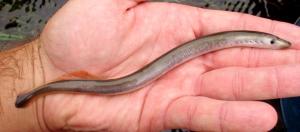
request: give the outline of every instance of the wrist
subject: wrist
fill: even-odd
[[[21,47],[8,51],[0,53],[0,112],[1,117],[0,120],[0,131],[46,131],[46,126],[42,119],[43,103],[43,97],[39,98],[32,102],[27,107],[20,109],[15,108],[14,104],[16,98],[18,94],[34,89],[34,88],[43,84],[51,78],[51,76],[46,77],[46,72],[50,73],[51,67],[46,64],[50,63],[47,59],[45,53],[41,50],[41,46],[38,40],[36,40]]]

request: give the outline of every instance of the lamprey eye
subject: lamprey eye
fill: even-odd
[[[270,44],[273,44],[271,45],[275,44],[275,39],[272,39],[270,42]]]

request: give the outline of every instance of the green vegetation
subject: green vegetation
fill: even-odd
[[[20,35],[8,34],[0,32],[0,41],[7,41],[20,40],[24,39],[24,36]]]

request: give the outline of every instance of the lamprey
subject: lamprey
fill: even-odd
[[[141,88],[157,79],[169,71],[173,69],[177,66],[194,58],[198,56],[218,50],[227,48],[236,47],[252,47],[256,48],[277,49],[282,49],[287,48],[291,46],[290,42],[289,42],[271,34],[261,32],[249,31],[227,31],[204,36],[198,39],[193,40],[179,46],[169,51],[147,65],[133,73],[123,77],[109,80],[67,80],[52,82],[45,85],[39,87],[27,93],[22,94],[17,97],[15,105],[17,107],[23,107],[30,100],[34,97],[41,94],[52,92],[64,91],[67,92],[93,93],[97,93],[103,95],[111,95],[122,94],[135,91]]]

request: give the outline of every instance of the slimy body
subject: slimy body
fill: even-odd
[[[109,80],[68,80],[52,82],[45,85],[39,87],[33,90],[18,96],[15,103],[16,107],[22,107],[30,100],[34,97],[45,93],[62,91],[67,92],[95,93],[103,95],[109,95],[122,94],[135,91],[143,87],[159,78],[169,71],[173,69],[177,66],[190,60],[198,56],[222,49],[234,47],[252,47],[256,48],[277,49],[282,49],[290,47],[291,44],[289,42],[278,37],[267,33],[250,31],[228,31],[204,36],[198,39],[193,40],[183,44],[169,51],[139,70],[133,73],[123,77]]]

